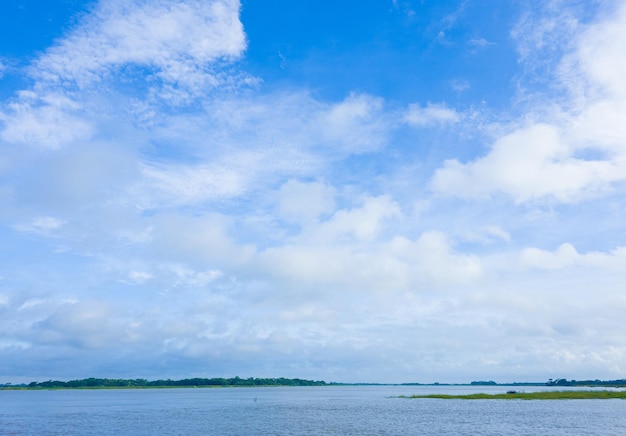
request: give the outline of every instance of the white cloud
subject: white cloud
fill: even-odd
[[[112,96],[118,92],[110,85],[120,79],[127,84],[139,76],[133,69],[141,70],[141,85],[136,87],[141,100],[155,106],[162,100],[174,105],[187,102],[218,86],[246,86],[255,80],[225,70],[224,66],[241,56],[246,46],[245,35],[239,17],[240,4],[237,0],[191,1],[169,0],[144,1],[103,0],[96,5],[90,14],[84,16],[76,27],[32,64],[28,70],[35,83],[30,90],[22,91],[4,108],[0,108],[0,119],[4,124],[0,137],[4,141],[57,149],[69,143],[91,139],[98,131],[93,119],[106,122],[102,115],[108,111],[119,112],[119,105],[127,106],[127,102],[114,102],[112,108],[107,105],[112,101],[102,98],[106,92],[99,94],[94,86],[108,90]]]
[[[575,249],[571,244],[563,244],[554,253],[535,248],[529,248],[524,250],[521,256],[524,264],[533,267],[543,269],[559,269],[573,265],[576,261],[579,255]]]
[[[572,156],[573,151],[558,128],[548,124],[536,124],[518,130],[499,139],[493,146],[489,154],[470,163],[463,164],[456,160],[448,160],[435,174],[432,180],[432,187],[436,192],[465,197],[481,197],[496,193],[503,193],[514,198],[516,202],[525,202],[547,197],[551,197],[563,202],[571,202],[609,188],[609,182],[626,179],[619,161],[593,160],[578,159]]]
[[[586,77],[590,84],[600,87],[604,92],[605,97],[615,96],[623,100],[626,96],[626,85],[623,78],[626,73],[626,61],[623,55],[626,45],[624,39],[626,32],[624,26],[626,22],[626,4],[621,4],[612,15],[602,22],[588,27],[577,39],[577,47],[573,59],[567,59],[575,64],[570,65],[566,62],[562,72],[566,81],[568,74],[567,69],[580,68],[582,74]]]
[[[403,121],[410,125],[421,127],[436,125],[455,123],[459,121],[461,118],[460,114],[454,110],[449,108],[444,104],[436,104],[428,103],[426,107],[422,107],[418,104],[411,104],[407,112],[404,114]]]
[[[84,108],[78,103],[63,95],[56,93],[38,95],[32,91],[21,91],[17,100],[9,104],[6,112],[0,112],[0,121],[4,122],[4,128],[0,133],[0,138],[11,143],[19,143],[32,146],[55,149],[65,144],[80,140],[86,140],[92,136],[94,129],[89,120],[80,115]]]
[[[541,57],[547,52],[558,53],[569,45],[581,25],[576,15],[564,0],[551,0],[539,8],[529,7],[525,13],[512,30],[511,34],[517,44],[517,49],[521,60],[529,66],[535,67],[544,62]]]
[[[455,79],[450,82],[450,84],[451,88],[455,91],[459,93],[463,92],[471,88],[469,81],[462,79]]]
[[[498,226],[492,225],[485,225],[476,231],[472,231],[466,235],[466,239],[473,242],[479,242],[485,244],[504,241],[507,242],[511,241],[511,235],[507,232]]]
[[[413,280],[419,283],[425,282],[432,285],[437,286],[452,284],[474,283],[482,278],[484,273],[482,264],[477,256],[455,253],[446,235],[436,231],[424,232],[415,242],[399,236],[390,242],[389,247],[392,253],[405,261],[410,269]]]
[[[336,190],[330,185],[320,182],[303,183],[293,180],[289,180],[280,187],[278,202],[279,200],[278,208],[280,215],[290,219],[298,219],[306,221],[318,218],[321,214],[327,214],[334,211]]]
[[[29,299],[27,300],[16,309],[20,311],[33,308],[33,307],[41,305],[47,303],[47,299],[37,298],[32,298],[34,299]]]
[[[187,151],[197,163],[146,162],[141,166],[142,180],[131,190],[139,207],[150,208],[158,205],[180,206],[245,196],[258,191],[264,187],[273,187],[291,178],[308,178],[325,170],[333,163],[355,154],[376,152],[386,145],[392,126],[383,110],[381,101],[366,95],[351,95],[339,102],[327,104],[319,102],[306,93],[268,95],[260,98],[207,102],[204,113],[191,116],[168,116],[160,113],[161,120],[154,133],[162,140],[174,143],[179,149]]]
[[[473,38],[468,41],[469,45],[480,47],[484,47],[494,45],[496,45],[496,43],[489,41],[484,38]]]
[[[144,163],[141,167],[141,180],[129,190],[133,201],[139,208],[164,208],[203,204],[244,197],[287,176],[310,172],[306,162],[302,163],[301,158],[306,161],[306,154],[300,155],[286,150],[283,154],[278,146],[275,150],[256,150],[252,146],[249,151],[227,150],[221,156],[217,155],[210,163],[196,165]]]
[[[14,225],[14,228],[20,232],[33,233],[37,234],[41,236],[50,236],[57,230],[64,226],[66,222],[57,218],[44,216],[35,219],[28,223],[18,224]]]
[[[205,286],[223,276],[222,272],[214,269],[202,271],[195,271],[182,265],[172,264],[166,268],[176,275],[176,280],[173,282],[175,287],[185,286],[200,287]]]
[[[92,12],[67,36],[59,43],[47,51],[32,68],[32,74],[41,80],[56,82],[73,81],[81,87],[100,80],[125,65],[136,65],[155,69],[155,76],[167,83],[195,90],[214,85],[221,80],[209,70],[210,64],[220,59],[230,60],[241,55],[246,45],[243,28],[239,20],[239,2],[235,0],[196,1],[134,1],[106,0],[99,3]]]
[[[37,339],[39,343],[58,344],[64,344],[68,341],[78,348],[102,348],[109,345],[110,341],[124,339],[126,335],[122,333],[119,318],[113,316],[111,305],[104,301],[84,300],[76,302],[61,304],[49,317],[34,326]]]
[[[121,241],[126,244],[144,244],[150,242],[153,238],[154,226],[149,226],[136,230],[120,230],[115,232],[117,239]]]
[[[363,94],[352,94],[343,101],[333,105],[320,113],[313,127],[328,146],[340,152],[360,153],[378,150],[385,143],[388,127],[383,115],[383,104],[382,99]]]
[[[340,214],[338,219],[321,225],[312,238],[302,242],[269,248],[259,254],[260,269],[279,279],[288,280],[288,289],[315,290],[315,297],[327,302],[328,298],[343,298],[345,293],[356,292],[365,299],[379,295],[393,295],[397,297],[396,292],[422,293],[443,289],[450,286],[474,284],[482,279],[484,271],[479,257],[455,252],[446,236],[439,232],[426,232],[414,241],[402,236],[373,240],[368,228],[364,239],[347,239],[340,233],[333,233],[333,239],[328,239],[328,226],[342,228],[342,224],[349,222],[359,225],[358,215],[366,212],[364,208],[354,215]],[[373,218],[375,222],[382,217]]]
[[[380,196],[378,197],[371,197],[364,199],[362,206],[354,209],[344,209],[336,211],[329,219],[320,223],[318,227],[314,229],[312,238],[317,242],[333,242],[345,240],[370,241],[376,239],[384,228],[384,224],[385,220],[401,216],[400,206],[387,196]]]
[[[626,7],[622,7],[617,14],[590,26],[577,37],[570,53],[562,58],[557,78],[572,98],[558,111],[547,111],[543,106],[546,102],[540,101],[537,107],[531,107],[527,117],[530,121],[496,140],[487,155],[464,164],[454,159],[446,161],[433,177],[432,186],[435,192],[463,197],[485,197],[495,193],[504,193],[520,203],[548,198],[563,202],[574,202],[610,191],[614,183],[626,180],[626,153],[623,146],[626,141],[626,126],[618,120],[626,105],[626,92],[621,78],[626,74],[626,64],[619,54],[626,51]],[[534,34],[529,43],[540,48],[546,43],[545,39],[563,20],[573,28],[578,28],[578,24],[572,23],[569,13],[553,21],[545,22],[543,31]],[[530,40],[528,34],[522,40]],[[545,119],[541,123],[534,119]]]
[[[392,0],[393,6],[396,10],[400,11],[408,17],[413,17],[416,13],[412,8],[410,2],[406,1],[399,2],[398,0]]]
[[[144,284],[153,278],[151,274],[145,271],[130,271],[126,280],[123,280],[124,283],[135,284],[140,285]]]
[[[151,252],[158,258],[165,259],[172,263],[181,263],[189,265],[210,265],[209,270],[224,270],[239,267],[247,264],[256,251],[254,246],[237,242],[232,235],[232,218],[217,214],[206,214],[196,217],[191,217],[178,214],[163,214],[153,221],[155,226],[154,240],[151,246]],[[203,270],[197,267],[192,270]]]
[[[207,201],[223,199],[241,194],[246,187],[243,174],[238,171],[217,165],[206,167],[191,167],[182,165],[170,166],[149,166],[145,165],[142,170],[144,180],[143,187],[139,192],[138,206],[149,208],[157,204],[163,205],[168,204],[176,206],[181,205],[202,203]]]
[[[590,267],[601,270],[605,270],[623,271],[626,266],[626,247],[619,247],[607,253],[597,252],[592,252],[584,254],[579,253],[572,244],[564,243],[557,248],[554,252],[536,248],[528,248],[522,251],[521,256],[522,264],[532,268],[551,270],[555,270]]]

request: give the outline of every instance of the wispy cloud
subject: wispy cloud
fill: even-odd
[[[37,234],[41,236],[48,236],[52,235],[55,231],[61,228],[65,223],[64,221],[53,217],[40,217],[35,219],[29,223],[19,224],[14,225],[15,229],[21,232],[33,233]]]
[[[480,47],[485,47],[489,46],[496,45],[496,43],[489,41],[484,38],[473,38],[468,41],[468,44],[473,46]]]
[[[407,112],[405,113],[403,118],[406,123],[413,126],[430,126],[434,125],[456,123],[461,119],[461,115],[453,109],[449,108],[444,104],[434,104],[428,103],[426,107],[422,107],[418,104],[411,104]]]
[[[6,112],[0,112],[0,121],[4,122],[5,127],[0,134],[2,139],[9,142],[54,149],[66,144],[76,141],[89,139],[93,134],[94,129],[90,121],[79,115],[83,109],[82,104],[62,94],[52,93],[39,95],[32,91],[21,91],[17,100],[9,104]]]
[[[201,1],[155,1],[151,2],[107,0],[99,3],[80,25],[56,45],[48,50],[33,66],[31,73],[37,79],[55,83],[72,82],[81,87],[100,81],[127,65],[134,65],[150,69],[154,78],[168,84],[196,91],[221,82],[212,68],[219,59],[231,60],[238,58],[246,47],[245,36],[239,18],[239,1],[229,0],[205,2]]]

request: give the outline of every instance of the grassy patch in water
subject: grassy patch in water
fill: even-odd
[[[475,394],[457,395],[436,394],[424,395],[403,396],[400,398],[420,398],[443,399],[464,399],[468,400],[485,399],[499,399],[512,400],[516,399],[527,400],[559,400],[582,399],[626,399],[626,391],[544,391],[540,392],[533,392],[527,393],[521,392],[511,393],[491,394],[479,393]]]

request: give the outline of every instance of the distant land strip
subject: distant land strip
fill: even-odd
[[[67,381],[55,381],[51,380],[42,382],[32,382],[28,384],[13,385],[9,384],[0,385],[0,389],[86,389],[109,388],[156,388],[179,387],[226,387],[249,386],[326,386],[327,382],[300,379],[278,378],[245,378],[235,377],[233,378],[193,378],[178,380],[155,380],[151,381],[144,379],[124,379],[90,378]]]
[[[487,400],[495,399],[506,400],[565,400],[588,399],[626,399],[626,391],[607,391],[591,390],[589,391],[554,391],[532,392],[528,393],[520,392],[513,392],[497,394],[491,394],[479,393],[475,394],[453,395],[434,394],[426,395],[403,396],[399,398],[406,398],[415,399],[419,398],[438,399]]]
[[[348,383],[317,381],[297,378],[257,378],[253,377],[242,378],[238,377],[228,378],[190,378],[179,380],[147,380],[142,378],[132,379],[93,378],[65,381],[52,380],[19,384],[5,383],[0,383],[0,389],[78,389],[119,388],[156,388],[179,387],[207,387],[298,386],[476,386],[498,386],[521,387],[543,386],[560,387],[591,387],[626,388],[626,379],[610,380],[569,380],[562,378],[550,379],[546,382],[521,382],[499,383],[492,381],[473,381],[469,383],[420,383],[416,382],[404,383]],[[440,397],[449,397],[444,395]]]

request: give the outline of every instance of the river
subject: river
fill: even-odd
[[[0,435],[252,435],[471,435],[626,435],[626,400],[450,400],[397,398],[402,395],[440,393],[505,392],[507,387],[436,386],[327,386],[322,387],[193,388],[181,389],[83,390],[50,390],[0,391]],[[521,388],[529,392],[543,388]]]

